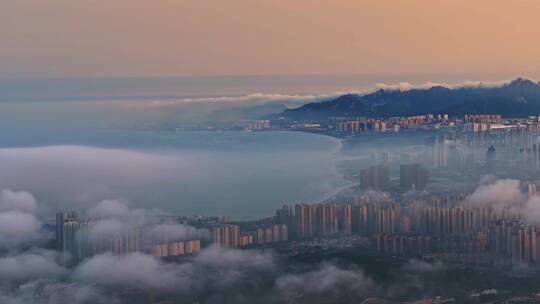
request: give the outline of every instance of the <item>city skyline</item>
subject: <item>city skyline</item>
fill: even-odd
[[[540,52],[540,0],[335,0],[150,0],[0,0],[0,304],[417,304],[497,304],[540,303]]]

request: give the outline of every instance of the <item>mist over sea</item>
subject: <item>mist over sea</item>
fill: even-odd
[[[185,132],[163,131],[93,130],[66,130],[60,133],[49,130],[26,129],[17,131],[5,129],[0,132],[0,187],[19,190],[27,190],[56,210],[41,210],[48,214],[61,210],[76,210],[90,206],[103,199],[125,199],[138,207],[155,208],[175,214],[188,215],[197,214],[230,216],[234,219],[251,219],[272,216],[276,208],[286,203],[317,202],[331,196],[338,189],[348,184],[336,170],[337,157],[334,153],[341,147],[339,141],[329,137],[299,132],[233,132],[189,131]]]
[[[209,124],[259,118],[263,115],[310,102],[316,102],[334,98],[343,92],[376,89],[378,83],[445,81],[452,83],[468,79],[489,79],[475,75],[321,75],[315,76],[242,76],[132,79],[0,80],[0,187],[31,192],[51,210],[41,210],[49,215],[57,211],[80,210],[104,199],[126,199],[136,206],[159,209],[176,214],[228,215],[235,219],[250,219],[272,216],[276,208],[284,204],[319,202],[335,194],[337,190],[351,184],[336,170],[340,141],[329,137],[299,132],[263,132],[173,131],[185,125],[199,124],[203,127]]]

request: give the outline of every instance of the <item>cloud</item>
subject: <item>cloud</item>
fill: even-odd
[[[114,256],[108,253],[93,256],[72,268],[63,267],[58,256],[52,251],[32,249],[17,253],[11,252],[0,258],[0,282],[9,282],[0,286],[0,303],[27,304],[36,302],[37,295],[51,304],[64,303],[112,303],[118,299],[115,294],[128,290],[146,296],[150,293],[167,298],[176,297],[200,300],[209,303],[274,303],[288,301],[292,303],[360,302],[366,298],[380,294],[380,287],[360,269],[355,267],[344,268],[335,264],[323,263],[310,269],[291,267],[288,261],[284,264],[269,251],[224,249],[211,246],[202,250],[199,254],[173,262],[167,262],[147,254],[137,253],[127,256]],[[102,200],[88,210],[88,214],[96,218],[90,232],[97,238],[107,237],[131,227],[139,227],[152,232],[161,232],[169,239],[184,239],[186,235],[200,233],[198,229],[180,224],[173,220],[161,220],[158,210],[133,208],[131,202],[120,200]],[[38,204],[30,193],[23,195],[5,195],[13,198],[3,201],[4,210],[1,214],[14,213],[27,215],[39,221],[38,217],[28,211],[35,211],[34,204]],[[435,272],[438,266],[411,260],[408,271],[416,275]]]
[[[125,142],[124,136],[135,136],[139,146],[122,149],[110,149],[81,146],[53,146],[29,148],[12,148],[0,149],[0,161],[3,165],[0,180],[0,189],[26,189],[39,198],[39,214],[52,216],[57,211],[83,210],[95,206],[100,200],[122,198],[134,203],[130,207],[160,208],[178,214],[234,215],[235,219],[251,219],[267,216],[285,201],[304,201],[317,200],[333,192],[339,187],[347,183],[334,169],[334,157],[328,157],[329,151],[337,147],[337,141],[330,138],[317,138],[296,133],[282,134],[263,134],[255,136],[248,134],[187,134],[171,132],[158,133],[148,136],[145,132],[125,133],[121,132],[108,139],[116,144]],[[252,203],[254,194],[258,196],[260,203],[256,207]],[[290,186],[302,183],[306,188]],[[249,188],[244,187],[248,181],[253,186]],[[229,172],[237,172],[232,177]],[[319,165],[313,166],[314,160]],[[211,192],[207,186],[212,185]]]
[[[57,263],[57,257],[55,252],[44,250],[35,250],[33,251],[27,252],[11,256],[0,257],[0,282],[24,282],[41,278],[54,279],[66,274],[66,269],[61,266]]]
[[[143,235],[143,239],[152,239],[157,236],[160,241],[167,242],[191,239],[200,239],[204,240],[209,237],[209,233],[207,229],[197,229],[188,225],[182,224],[170,218],[164,217],[167,213],[158,209],[154,209],[130,208],[131,203],[123,200],[104,200],[88,210],[87,215],[91,220],[89,226],[84,231],[88,233],[90,240],[100,240],[120,236],[135,230],[141,231]]]
[[[219,268],[226,268],[233,267],[231,268],[239,267],[264,269],[273,267],[273,258],[271,254],[257,251],[255,250],[225,250],[212,246],[200,253],[195,259],[195,263],[202,265]]]
[[[253,106],[277,103],[286,105],[288,107],[296,107],[307,103],[324,101],[338,97],[342,95],[350,93],[364,95],[372,92],[377,89],[394,90],[427,89],[436,86],[443,86],[449,88],[478,87],[498,87],[510,82],[510,80],[492,81],[482,81],[464,80],[466,81],[454,83],[430,81],[415,84],[405,81],[393,83],[376,83],[372,89],[356,90],[351,90],[343,92],[336,92],[323,94],[309,95],[255,93],[241,96],[227,96],[199,98],[182,98],[171,100],[158,100],[129,103],[133,107],[146,107],[153,108],[187,106],[200,106],[204,105],[221,106]]]
[[[128,201],[114,200],[105,200],[100,202],[94,207],[88,210],[87,214],[91,220],[89,226],[84,230],[87,234],[90,240],[101,240],[113,237],[121,236],[135,230],[142,232],[144,239],[151,239],[158,237],[160,241],[167,242],[194,239],[198,239],[205,240],[209,238],[209,231],[206,229],[198,229],[191,226],[179,223],[173,219],[161,217],[166,213],[156,209],[150,210],[137,208],[133,209],[128,206],[132,205]]]
[[[207,123],[233,122],[245,119],[257,119],[271,113],[278,113],[288,108],[294,108],[310,102],[319,102],[332,99],[347,93],[353,93],[362,95],[370,93],[378,89],[397,90],[407,90],[415,88],[428,88],[432,86],[439,85],[451,88],[468,87],[486,87],[499,86],[508,82],[467,81],[455,84],[432,81],[422,83],[399,82],[395,83],[379,83],[366,90],[364,85],[359,85],[357,89],[348,89],[341,92],[333,92],[318,94],[304,94],[254,93],[241,96],[232,96],[189,98],[180,98],[160,97],[147,99],[133,98],[127,98],[119,100],[82,100],[46,101],[42,102],[43,96],[39,96],[40,102],[30,102],[16,103],[12,102],[0,103],[0,125],[7,129],[17,126],[32,127],[41,130],[45,129],[80,130],[86,128],[126,128],[173,129],[179,127],[199,127]]]
[[[37,205],[36,200],[32,194],[28,192],[24,191],[12,191],[8,189],[3,189],[0,194],[0,212],[5,211],[20,211],[30,213],[36,213],[37,209]]]
[[[408,90],[415,87],[414,86],[414,85],[408,82],[399,82],[394,84],[378,83],[374,86],[379,89],[390,90]]]
[[[534,196],[528,200],[525,204],[524,208],[522,210],[522,215],[525,220],[527,223],[535,225],[540,224],[540,196]]]
[[[172,223],[169,221],[165,221],[165,222],[157,224],[152,225],[145,230],[145,235],[152,236],[159,235],[162,241],[167,242],[184,240],[193,239],[200,239],[205,240],[209,238],[209,231],[206,229],[198,229],[194,227],[187,225],[176,223]]]
[[[435,280],[441,277],[447,269],[446,265],[441,262],[431,262],[415,259],[410,259],[399,268],[394,279],[391,283],[386,286],[385,295],[394,299],[409,299],[416,296],[419,297],[425,295],[426,291],[429,290],[435,286],[444,286],[443,283],[436,283]]]
[[[136,288],[146,291],[156,290],[154,291],[172,290],[176,287],[181,288],[188,288],[189,280],[185,280],[193,274],[189,271],[189,267],[177,267],[172,264],[166,264],[151,256],[137,253],[123,257],[117,257],[110,254],[103,254],[95,256],[85,261],[76,268],[73,274],[73,278],[83,282],[110,285],[119,285],[127,287]]]
[[[201,173],[209,171],[204,162],[204,155],[197,155],[183,151],[147,151],[123,149],[109,149],[81,146],[47,146],[30,148],[8,148],[0,149],[0,160],[3,164],[3,174],[0,178],[0,188],[24,188],[39,196],[41,201],[46,201],[46,204],[40,202],[37,209],[40,213],[62,211],[77,210],[94,207],[97,201],[113,197],[152,197],[159,196],[165,186],[174,182],[176,186],[186,180],[198,178]],[[7,193],[1,196],[5,198],[15,196],[19,199],[24,196],[22,192],[14,192],[15,195]],[[0,208],[7,209],[6,198],[0,202]],[[24,210],[30,211],[32,206],[29,200]],[[102,206],[111,208],[114,206]],[[106,212],[115,210],[103,210]]]
[[[456,83],[440,82],[427,81],[427,82],[417,84],[413,84],[408,82],[386,83],[377,83],[374,87],[378,89],[391,90],[400,90],[402,91],[414,89],[428,89],[436,86],[440,86],[452,89],[467,88],[488,88],[499,87],[510,82],[510,80],[494,81],[477,81],[468,80]]]
[[[166,263],[149,255],[139,253],[122,257],[117,257],[110,254],[103,254],[92,257],[80,264],[73,272],[72,278],[78,282],[105,285],[115,285],[139,289],[144,292],[150,291],[176,293],[187,295],[203,294],[207,291],[218,293],[227,293],[229,289],[237,285],[250,284],[257,281],[257,277],[264,273],[271,273],[275,265],[271,255],[255,251],[246,251],[208,247],[192,259],[179,263]],[[234,288],[235,293],[239,290]]]
[[[7,247],[16,246],[29,243],[33,241],[40,241],[41,236],[44,236],[41,227],[42,223],[34,215],[17,211],[0,212],[0,247]]]
[[[319,269],[298,274],[286,274],[276,280],[275,288],[282,300],[290,301],[290,303],[352,303],[356,302],[360,303],[368,297],[374,296],[377,291],[377,285],[360,270],[356,269],[350,270],[346,269],[342,269],[332,264],[323,264]]]
[[[103,240],[124,235],[132,226],[127,222],[123,222],[117,219],[104,219],[102,220],[94,221],[90,223],[90,227],[85,230],[80,230],[86,232],[90,240],[95,241]]]
[[[133,208],[134,204],[128,200],[120,199],[106,199],[99,202],[88,210],[88,215],[95,219],[119,219],[134,222],[140,224],[145,224],[151,221],[157,221],[159,216],[168,215],[170,214],[163,210],[155,208],[148,209],[144,208]]]
[[[519,180],[506,179],[502,180],[497,180],[494,182],[480,185],[472,194],[467,197],[468,202],[475,207],[511,207],[524,201],[524,196],[520,189],[520,184]]]
[[[157,216],[159,214],[166,214],[166,212],[156,209],[129,208],[133,205],[129,201],[121,200],[108,199],[101,201],[87,211],[90,218],[100,221],[109,220],[114,220],[128,224],[132,227],[139,227],[144,226],[159,220]]]
[[[237,106],[250,106],[263,105],[271,103],[279,103],[290,107],[293,106],[299,106],[306,103],[312,102],[316,102],[334,98],[345,93],[337,92],[336,93],[312,95],[297,95],[275,94],[270,94],[256,93],[237,97],[231,96],[200,98],[184,98],[173,100],[158,100],[142,103],[133,103],[132,106],[153,107],[171,107],[191,105]]]
[[[130,120],[138,119],[137,125],[148,124],[161,126],[168,125],[179,127],[194,125],[237,122],[243,120],[259,119],[267,114],[278,113],[288,108],[293,108],[301,106],[307,103],[323,101],[333,99],[343,94],[339,92],[314,95],[301,95],[269,94],[257,93],[241,96],[204,97],[199,98],[160,99],[140,101],[127,101],[119,104],[124,113],[130,113]]]
[[[495,183],[497,181],[497,177],[491,174],[486,174],[481,176],[478,182],[479,185],[487,185]]]
[[[42,222],[36,217],[37,205],[36,201],[32,194],[24,191],[17,192],[6,189],[0,193],[0,249],[5,248],[12,249],[24,245],[37,245],[48,240],[48,235],[42,228]]]
[[[103,218],[117,218],[119,217],[124,218],[129,217],[133,214],[126,203],[120,201],[114,200],[103,200],[90,210],[89,212],[92,217]]]
[[[407,261],[402,267],[403,271],[411,273],[424,274],[434,274],[445,270],[444,264],[440,262],[431,263],[424,261],[416,259],[412,259]]]
[[[117,298],[104,292],[104,290],[88,285],[82,285],[70,282],[62,282],[49,279],[39,279],[22,284],[11,289],[0,289],[0,303],[5,304],[32,304],[36,303],[59,304],[67,303],[76,304],[116,304],[121,303]]]

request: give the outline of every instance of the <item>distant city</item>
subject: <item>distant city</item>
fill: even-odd
[[[99,253],[108,252],[119,256],[142,252],[165,258],[195,254],[205,247],[211,245],[226,248],[283,248],[292,252],[303,246],[307,248],[329,244],[332,239],[344,241],[335,246],[359,246],[376,251],[383,255],[417,257],[428,256],[446,258],[450,254],[480,263],[497,265],[526,264],[534,265],[540,258],[540,231],[537,225],[528,224],[519,212],[515,213],[513,202],[503,206],[479,206],[469,199],[474,188],[446,188],[442,191],[431,187],[442,183],[435,180],[458,171],[465,177],[469,172],[478,171],[482,174],[496,175],[508,168],[540,168],[540,149],[535,139],[540,127],[540,116],[521,119],[506,119],[499,115],[466,115],[461,118],[450,118],[446,113],[411,117],[376,119],[335,120],[334,125],[289,125],[289,129],[314,130],[339,136],[349,136],[353,143],[355,136],[367,136],[371,133],[398,132],[422,132],[431,136],[424,143],[421,153],[412,156],[404,151],[397,151],[398,162],[396,178],[391,177],[391,163],[396,151],[374,152],[371,165],[356,172],[358,187],[352,195],[334,198],[324,203],[283,205],[274,216],[254,221],[236,222],[226,217],[186,216],[178,217],[174,221],[197,228],[171,240],[165,231],[148,231],[138,228],[120,233],[111,238],[88,238],[88,231],[94,220],[76,212],[58,214],[56,218],[56,244],[59,251],[66,252],[80,260]],[[520,187],[530,200],[537,195],[538,184],[533,181],[522,181]],[[255,121],[245,125],[247,130],[264,130],[272,128],[269,121]],[[436,173],[431,177],[430,169]]]
[[[368,292],[358,295],[370,303],[385,303],[389,299],[405,303],[449,303],[464,300],[477,304],[477,299],[504,298],[534,302],[537,288],[524,282],[534,277],[540,263],[540,161],[540,116],[508,118],[500,114],[467,114],[460,117],[442,113],[388,118],[346,117],[307,121],[280,119],[240,120],[224,125],[190,126],[188,130],[205,130],[204,134],[232,134],[253,137],[271,132],[276,136],[316,134],[315,138],[334,137],[329,142],[337,147],[323,152],[322,157],[336,159],[332,165],[343,184],[330,195],[319,200],[297,201],[287,198],[264,217],[246,220],[233,211],[227,214],[172,214],[161,210],[137,209],[131,210],[127,204],[107,200],[87,209],[59,210],[54,219],[49,218],[44,226],[53,237],[44,247],[55,251],[55,264],[75,272],[104,258],[119,262],[144,257],[159,265],[174,267],[183,274],[183,266],[199,262],[209,254],[228,255],[256,255],[249,265],[239,262],[240,267],[261,269],[272,278],[253,291],[256,295],[267,288],[276,288],[274,280],[296,273],[309,273],[312,268],[326,265],[357,274],[356,266],[339,266],[339,260],[360,266],[383,287],[399,285],[413,272],[423,271],[421,280],[438,280],[433,286],[417,289],[413,286],[402,293]],[[135,284],[125,288],[103,290],[103,294],[123,299],[136,299],[140,302],[165,303],[170,299],[194,303],[209,296],[205,291],[184,292],[171,287],[162,292]],[[72,284],[70,277],[44,283],[32,298],[46,301]],[[437,288],[447,282],[446,274],[458,275],[472,287],[463,289],[461,284],[448,292]],[[472,273],[480,277],[490,275],[496,283],[484,284],[477,276],[466,277]],[[204,264],[203,268],[187,272],[191,278],[213,266]],[[283,267],[274,273],[267,270],[269,258],[273,267]],[[308,303],[311,297],[300,295],[298,303]],[[504,296],[502,289],[509,285],[513,293]],[[304,149],[294,152],[302,157],[311,151]],[[512,285],[514,280],[525,287],[520,289]],[[24,243],[23,250],[35,250]],[[338,282],[358,282],[357,278]],[[138,291],[132,297],[130,287]],[[168,283],[159,279],[157,285]],[[280,294],[284,299],[292,296]]]
[[[540,1],[390,0],[362,1],[264,1],[243,0],[221,1],[38,1],[0,0],[0,304],[540,304],[540,20]]]

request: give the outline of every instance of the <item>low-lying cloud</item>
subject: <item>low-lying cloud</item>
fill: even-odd
[[[135,103],[134,106],[140,105],[146,107],[172,107],[186,105],[205,105],[230,106],[252,106],[263,105],[271,103],[277,103],[282,104],[288,107],[293,107],[300,106],[306,103],[313,102],[317,102],[334,98],[345,93],[339,92],[335,92],[337,93],[312,95],[297,95],[275,94],[269,94],[257,93],[236,97],[230,96],[199,98],[182,98],[174,100],[157,100],[139,104]]]
[[[402,270],[409,273],[426,274],[434,274],[445,270],[445,266],[442,262],[438,262],[432,263],[416,259],[412,259],[406,262],[402,267]]]
[[[331,264],[323,264],[318,269],[298,274],[288,274],[278,278],[275,284],[275,288],[279,297],[283,300],[287,299],[291,303],[360,303],[367,298],[377,295],[377,285],[359,269],[343,269]]]
[[[3,282],[24,282],[39,279],[41,278],[52,279],[58,278],[66,273],[66,269],[58,264],[58,258],[54,252],[43,250],[38,250],[34,252],[27,252],[17,255],[2,257],[0,257],[0,280]]]
[[[24,191],[19,191],[3,190],[0,194],[0,249],[11,250],[19,246],[26,245],[38,245],[47,241],[49,236],[42,228],[42,222],[37,217],[37,206],[36,201],[32,194]]]
[[[428,81],[423,83],[415,84],[408,82],[386,83],[377,83],[375,86],[376,88],[390,90],[399,90],[424,89],[428,89],[436,86],[440,86],[452,89],[463,88],[487,88],[498,87],[510,82],[510,80],[492,81],[479,81],[467,80],[465,81],[456,83],[440,82]]]
[[[188,282],[184,280],[193,274],[185,266],[180,269],[173,264],[168,264],[161,262],[152,256],[136,253],[131,255],[123,257],[116,257],[109,254],[104,254],[95,256],[85,261],[74,270],[73,279],[91,283],[109,285],[118,285],[126,287],[137,288],[144,291],[150,291],[174,290],[175,287],[182,288],[189,288]]]
[[[468,202],[475,207],[511,207],[524,201],[525,198],[520,188],[520,180],[504,179],[502,180],[497,180],[493,182],[480,185],[472,194],[467,197]]]
[[[361,269],[353,265],[346,266],[330,262],[315,263],[308,265],[296,264],[283,260],[271,251],[224,249],[213,246],[205,247],[198,255],[184,257],[176,261],[166,261],[141,252],[123,256],[116,256],[106,252],[89,257],[75,265],[66,265],[63,254],[36,246],[20,243],[10,250],[0,253],[0,302],[11,304],[28,304],[40,301],[51,304],[69,303],[122,303],[126,301],[126,291],[144,298],[150,295],[165,299],[179,299],[209,303],[360,303],[366,299],[383,295],[398,296],[405,294],[411,289],[419,290],[423,288],[424,277],[434,275],[445,269],[441,264],[410,260],[401,270],[403,277],[410,278],[413,283],[390,289],[382,286]],[[161,221],[158,210],[136,208],[124,200],[103,200],[87,210],[88,214],[94,217],[92,230],[96,237],[106,237],[129,227],[143,227],[153,233],[157,231],[168,235],[173,239],[200,232],[199,230],[173,221]],[[35,216],[36,220],[41,221],[39,213],[32,213],[40,203],[28,192],[5,191],[1,200],[3,213],[15,211]],[[37,230],[45,230],[40,222]]]
[[[120,197],[132,201],[136,207],[157,208],[184,215],[202,214],[213,215],[228,215],[238,219],[262,217],[272,213],[286,201],[311,201],[320,199],[332,193],[341,186],[348,184],[336,170],[331,153],[338,143],[331,139],[294,133],[290,134],[231,134],[217,135],[213,134],[189,135],[178,133],[155,134],[137,133],[135,141],[142,144],[136,148],[103,148],[83,146],[53,146],[29,148],[10,148],[0,149],[0,161],[3,173],[0,177],[0,188],[29,190],[48,204],[40,204],[37,212],[52,214],[58,211],[71,211],[93,207],[97,201]],[[129,133],[116,135],[110,141],[116,143],[124,142],[123,136],[134,136]],[[257,204],[254,204],[253,197],[258,197]],[[150,141],[151,147],[145,146]]]

